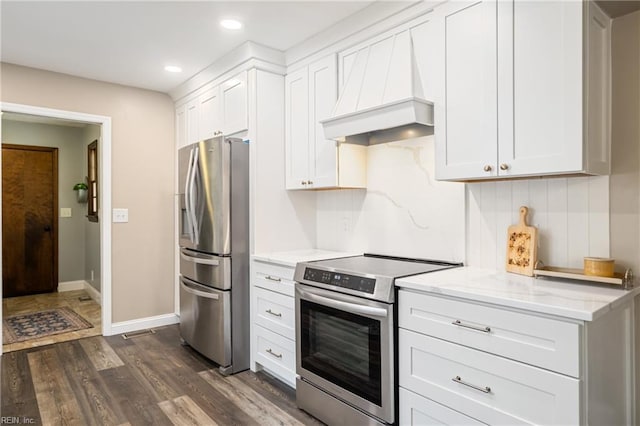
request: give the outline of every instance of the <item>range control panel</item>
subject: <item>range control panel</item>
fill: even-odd
[[[363,292],[370,294],[374,294],[376,279],[358,276],[321,270],[312,268],[305,268],[304,280],[326,284]]]

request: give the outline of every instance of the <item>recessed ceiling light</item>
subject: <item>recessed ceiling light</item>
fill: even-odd
[[[164,67],[165,71],[176,73],[182,72],[182,68],[178,66],[170,65],[168,65]]]
[[[220,25],[225,28],[228,29],[233,30],[237,30],[242,28],[242,23],[236,20],[230,19],[226,19],[221,21],[220,20]]]

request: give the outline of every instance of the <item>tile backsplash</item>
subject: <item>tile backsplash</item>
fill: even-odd
[[[609,176],[590,177],[553,178],[475,183],[466,185],[466,265],[505,270],[507,228],[519,220],[518,209],[523,205],[529,207],[528,224],[538,228],[538,258],[547,265],[565,267],[582,268],[584,256],[609,257]]]

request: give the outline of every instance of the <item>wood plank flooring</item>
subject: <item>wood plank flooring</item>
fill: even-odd
[[[0,361],[1,377],[1,396],[0,417],[31,419],[35,425],[189,425],[322,425],[295,406],[295,391],[266,374],[247,371],[228,377],[222,376],[215,365],[188,347],[180,346],[178,325],[155,329],[156,333],[142,335],[126,340],[119,336],[103,337],[99,336],[10,352],[3,355]]]

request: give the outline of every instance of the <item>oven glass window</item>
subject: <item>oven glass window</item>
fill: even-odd
[[[301,299],[301,364],[303,368],[381,407],[381,348],[380,321],[346,312],[307,301]]]

